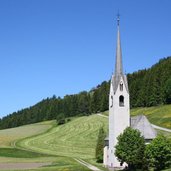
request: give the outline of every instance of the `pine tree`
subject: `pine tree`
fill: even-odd
[[[165,87],[165,94],[166,102],[167,104],[171,104],[171,78],[167,80]]]
[[[103,152],[104,144],[104,140],[106,136],[106,135],[103,128],[101,127],[99,131],[97,142],[96,149],[96,154],[95,154],[97,162],[102,163],[103,161]]]

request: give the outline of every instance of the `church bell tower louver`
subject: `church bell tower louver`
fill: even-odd
[[[126,74],[123,73],[122,54],[121,44],[120,35],[120,19],[118,15],[117,22],[117,43],[116,52],[115,71],[113,75],[112,75],[110,88],[109,101],[109,144],[107,152],[107,157],[106,161],[107,167],[113,168],[117,168],[122,167],[120,163],[117,159],[114,153],[115,153],[115,147],[117,143],[117,137],[123,132],[126,127],[130,126],[130,111],[129,92]]]

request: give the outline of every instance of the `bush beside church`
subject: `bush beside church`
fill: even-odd
[[[158,135],[154,140],[152,140],[150,144],[145,145],[145,141],[143,137],[139,131],[129,127],[124,130],[124,131],[118,138],[118,143],[115,148],[116,148],[115,154],[118,159],[121,163],[121,164],[126,163],[128,165],[126,169],[131,171],[136,170],[142,170],[147,171],[152,168],[157,171],[168,168],[171,166],[171,143],[167,138],[162,135]]]

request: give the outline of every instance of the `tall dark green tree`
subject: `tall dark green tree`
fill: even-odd
[[[105,132],[102,126],[99,131],[97,142],[96,149],[96,154],[95,154],[97,162],[102,163],[103,161],[103,152],[104,144],[104,140],[106,136]]]
[[[168,79],[165,85],[165,94],[166,102],[167,104],[171,104],[171,78],[169,79]]]
[[[109,98],[109,83],[105,81],[105,83],[104,81],[101,85],[100,91],[100,95],[98,96],[102,97],[98,100],[100,100],[100,111],[103,111],[101,112],[108,110]]]
[[[86,91],[82,92],[81,92],[78,97],[78,109],[80,114],[84,114],[85,115],[90,114],[90,97]]]

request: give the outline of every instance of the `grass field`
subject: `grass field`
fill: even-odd
[[[18,142],[17,145],[18,146],[32,150],[37,152],[56,155],[77,158],[88,159],[95,158],[95,150],[98,133],[100,127],[104,127],[106,131],[107,129],[107,119],[96,115],[91,115],[93,116],[88,116],[76,118],[74,119],[70,122],[66,124],[56,127],[52,129],[48,132],[39,136],[36,136],[31,138],[27,138],[23,140]]]
[[[34,163],[50,163],[49,165],[34,169],[27,169],[24,171],[90,171],[89,169],[81,165],[72,158],[68,157],[58,156],[54,157],[50,157],[34,158],[9,158],[7,157],[3,158],[1,157],[0,159],[0,163]],[[1,171],[4,169],[0,168]],[[7,171],[9,170],[5,170],[3,171]],[[14,169],[12,170],[14,171]]]
[[[131,110],[131,115],[144,114],[146,115],[151,123],[164,127],[169,128],[171,129],[171,105],[162,105],[164,106],[160,106],[145,108],[136,108]]]
[[[73,171],[77,170],[84,171],[89,171],[86,167],[82,166],[72,158],[80,158],[89,160],[94,162],[93,158],[95,158],[95,149],[99,128],[104,127],[107,131],[107,119],[96,115],[92,115],[84,117],[74,118],[68,123],[60,126],[54,126],[55,121],[39,123],[11,129],[3,130],[0,131],[0,135],[4,135],[8,136],[13,135],[13,132],[20,133],[17,137],[9,139],[10,138],[5,138],[2,146],[0,146],[0,163],[5,163],[34,162],[52,162],[51,166],[44,167],[36,170],[60,170]],[[6,145],[5,147],[10,147],[10,145],[14,145],[22,149],[12,148],[4,148],[4,144]],[[36,129],[37,125],[42,126],[42,131],[40,127],[40,129]],[[23,150],[23,149],[30,150],[29,152]],[[31,152],[33,151],[38,152],[38,153]],[[6,131],[9,134],[5,134]],[[32,131],[32,134],[28,133]],[[55,156],[49,156],[53,154]],[[101,165],[96,164],[100,167]],[[41,153],[45,153],[44,155]]]
[[[15,128],[8,129],[2,130],[0,130],[0,147],[7,147],[11,146],[11,143],[14,143],[16,140],[28,137],[42,133],[46,131],[52,127],[55,123],[55,121],[46,121],[44,122],[33,124],[22,126]]]
[[[100,167],[102,166],[96,163],[95,162],[95,150],[98,133],[100,127],[104,127],[107,133],[108,122],[107,118],[96,115],[74,118],[69,122],[63,125],[57,126],[56,125],[55,121],[51,121],[43,122],[5,130],[0,130],[0,163],[19,163],[23,162],[30,163],[34,162],[39,163],[43,162],[45,163],[50,162],[51,164],[47,166],[42,167],[38,169],[33,169],[30,171],[38,171],[36,170],[49,171],[53,170],[62,171],[88,171],[90,170],[81,165],[72,158],[80,158],[97,166]],[[131,114],[135,115],[144,113],[154,124],[159,125],[164,127],[166,124],[169,129],[169,124],[170,120],[167,118],[171,118],[171,105],[158,107],[152,108],[139,108],[131,110]],[[171,138],[171,133],[158,131],[164,133],[167,137]],[[103,114],[108,115],[107,111]]]

